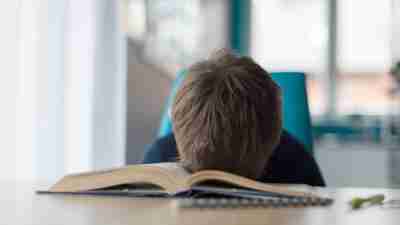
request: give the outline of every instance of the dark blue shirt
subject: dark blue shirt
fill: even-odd
[[[283,131],[281,137],[279,145],[276,148],[268,164],[264,174],[258,181],[269,183],[300,184],[306,184],[314,186],[325,186],[325,183],[318,166],[314,159],[295,138],[285,131]],[[178,154],[175,139],[172,133],[158,140],[150,146],[145,155],[143,163],[176,162]]]

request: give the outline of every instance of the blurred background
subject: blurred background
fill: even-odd
[[[145,150],[157,137],[163,112],[175,78],[179,70],[209,55],[212,50],[224,47],[230,48],[241,54],[251,56],[269,72],[298,71],[305,73],[308,102],[312,120],[313,152],[329,186],[400,187],[400,62],[400,2],[395,0],[291,0],[114,0],[20,0],[0,2],[0,23],[2,28],[0,42],[0,98],[2,103],[0,120],[1,148],[4,155],[0,162],[0,177],[11,177],[19,179],[56,180],[66,173],[77,172],[137,163],[141,162]]]

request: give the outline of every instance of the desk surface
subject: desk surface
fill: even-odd
[[[34,186],[23,183],[0,182],[1,188],[0,198],[1,216],[0,224],[48,225],[59,224],[89,225],[96,224],[113,225],[146,224],[160,224],[164,225],[173,224],[203,224],[207,225],[216,224],[275,224],[318,225],[323,224],[327,225],[346,224],[353,225],[357,224],[364,225],[376,224],[385,225],[398,225],[400,221],[400,208],[386,208],[379,206],[375,206],[355,211],[350,210],[348,202],[355,195],[359,196],[382,193],[389,199],[400,199],[400,190],[380,189],[329,189],[330,196],[336,199],[332,206],[326,207],[302,208],[288,208],[276,209],[272,208],[258,209],[234,209],[208,210],[180,209],[176,207],[176,200],[158,199],[145,199],[121,197],[78,196],[58,195],[38,195],[34,193]]]

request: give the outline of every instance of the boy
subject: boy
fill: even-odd
[[[317,186],[324,186],[325,184],[318,167],[313,158],[305,152],[304,147],[286,132],[282,131],[281,110],[281,95],[279,87],[274,83],[268,73],[250,58],[237,56],[225,50],[214,53],[208,60],[197,63],[187,70],[187,76],[178,90],[172,106],[172,114],[173,134],[158,140],[146,153],[144,163],[150,163],[179,160],[186,169],[192,172],[208,169],[216,169],[236,174],[263,182],[278,183],[302,183]]]

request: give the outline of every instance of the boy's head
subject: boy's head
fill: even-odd
[[[269,74],[250,58],[238,56],[226,50],[222,50],[213,54],[208,60],[202,61],[188,68],[187,75],[177,93],[172,108],[172,123],[180,159],[184,167],[193,172],[206,169],[216,169],[255,179],[261,176],[275,147],[279,141],[282,127],[281,116],[281,96],[279,87],[273,82]]]

